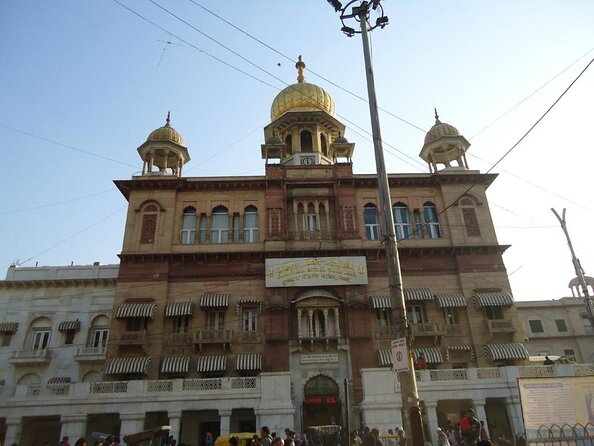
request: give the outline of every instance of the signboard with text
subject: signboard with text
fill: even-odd
[[[324,286],[345,285],[359,285],[368,283],[366,259],[364,256],[345,256],[343,257],[286,258],[280,259],[266,259],[265,263],[266,273],[266,287]]]
[[[407,356],[408,355],[406,342],[406,338],[399,338],[391,341],[391,348],[393,360],[393,370],[396,372],[407,371],[409,370]]]

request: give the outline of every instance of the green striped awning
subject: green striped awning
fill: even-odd
[[[117,357],[112,360],[108,366],[106,371],[106,375],[138,374],[148,374],[151,363],[151,357]]]
[[[417,348],[413,349],[413,357],[415,362],[419,356],[423,354],[425,358],[427,363],[440,363],[444,362],[442,354],[439,348],[433,347],[426,348]]]
[[[467,302],[463,294],[459,293],[449,293],[447,294],[436,294],[435,297],[438,303],[441,308],[462,307],[467,307]]]
[[[161,361],[161,365],[160,369],[161,373],[188,373],[189,369],[190,356],[174,356],[172,357],[164,357]]]
[[[78,319],[73,321],[64,321],[59,324],[58,330],[62,332],[67,331],[79,331],[81,327],[81,323]]]
[[[372,296],[372,305],[374,309],[383,309],[392,308],[391,297],[388,295],[374,295],[376,296]]]
[[[229,293],[204,293],[200,299],[200,308],[224,308],[228,307],[229,299]]]
[[[143,318],[149,318],[154,319],[156,313],[156,309],[157,305],[152,303],[124,303],[119,306],[114,317],[119,319],[124,318],[134,318],[138,317]]]
[[[473,300],[476,307],[508,306],[512,306],[514,302],[513,297],[510,293],[504,292],[483,292],[479,293],[474,293]]]
[[[241,354],[238,354],[236,358],[236,364],[235,369],[239,371],[258,371],[262,369],[262,355],[258,353],[245,353]]]
[[[165,312],[165,317],[190,316],[192,316],[193,312],[193,302],[175,302],[167,304]]]
[[[198,372],[203,373],[224,372],[226,369],[227,359],[227,355],[205,355],[198,358],[197,369]]]
[[[392,366],[393,364],[393,355],[391,349],[387,348],[379,348],[377,350],[378,362],[380,366]]]
[[[426,288],[404,288],[404,297],[406,302],[412,301],[416,301],[433,300],[433,295],[430,289]]]
[[[484,345],[484,353],[487,358],[494,361],[498,360],[515,359],[528,359],[529,354],[525,346],[521,343],[502,343],[498,344],[488,344]]]

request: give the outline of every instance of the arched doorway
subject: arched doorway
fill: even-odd
[[[303,427],[329,425],[333,423],[341,424],[341,406],[339,398],[339,388],[337,383],[332,379],[323,375],[319,375],[307,381],[304,387],[303,414]]]

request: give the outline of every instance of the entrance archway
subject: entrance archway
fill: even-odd
[[[339,397],[339,385],[331,378],[323,375],[319,375],[308,380],[304,387],[303,414],[303,428],[311,426],[329,425],[333,423],[341,424],[341,405]]]

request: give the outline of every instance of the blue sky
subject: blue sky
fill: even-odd
[[[129,178],[143,167],[136,150],[152,130],[163,125],[167,111],[172,110],[172,124],[186,139],[192,158],[184,173],[191,176],[262,175],[261,145],[272,102],[279,90],[295,81],[294,59],[301,53],[307,65],[306,79],[323,87],[334,97],[338,118],[347,125],[346,138],[355,143],[354,172],[371,174],[375,169],[367,104],[354,96],[366,97],[361,40],[342,35],[338,15],[325,0],[224,2],[145,0],[117,0],[163,29],[159,29],[113,1],[25,1],[0,3],[0,82],[2,90],[0,117],[3,199],[0,222],[0,270],[18,259],[24,266],[103,263],[115,263],[121,248],[126,202],[111,181]],[[433,107],[437,107],[442,121],[456,126],[472,144],[467,155],[470,167],[485,172],[534,124],[594,57],[594,2],[590,1],[382,1],[391,24],[371,34],[378,102],[388,112],[380,115],[389,172],[428,172],[419,155],[425,132],[393,117],[397,116],[427,131],[434,124]],[[593,218],[590,173],[593,159],[591,134],[594,67],[589,68],[542,122],[493,171],[500,174],[488,193],[500,244],[511,244],[504,257],[516,300],[552,299],[568,295],[567,282],[575,276],[563,233],[549,208],[565,209],[574,245],[587,274],[594,275],[590,222]],[[275,49],[265,47],[197,6],[203,6]],[[202,33],[156,7],[157,2]],[[218,41],[242,57],[233,54],[213,41]]]

